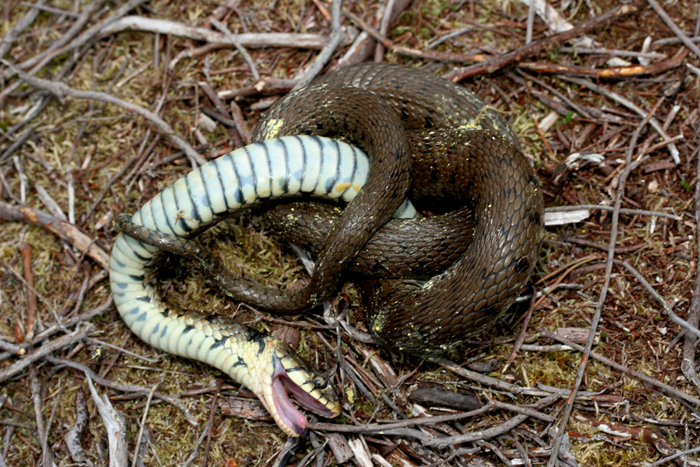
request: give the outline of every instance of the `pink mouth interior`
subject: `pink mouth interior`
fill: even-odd
[[[308,394],[289,378],[284,368],[279,360],[275,357],[275,369],[272,382],[273,398],[276,408],[281,420],[286,426],[291,427],[300,437],[304,433],[307,425],[307,421],[305,417],[292,403],[287,394],[288,391],[293,394],[296,400],[304,407],[320,415],[330,417],[334,414],[326,407]]]

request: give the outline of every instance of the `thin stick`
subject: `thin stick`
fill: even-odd
[[[44,422],[44,419],[42,414],[43,402],[41,395],[41,384],[36,374],[36,371],[33,367],[30,371],[30,387],[35,415],[37,437],[41,446],[45,446],[45,440],[48,435]],[[51,465],[51,463],[46,463],[47,460],[45,451],[42,451],[42,460],[45,465]]]
[[[595,92],[599,93],[619,103],[645,118],[649,114],[629,100],[618,94],[612,92],[602,87],[583,79],[559,75],[558,78],[562,80],[575,83],[588,88]],[[657,120],[652,117],[649,121],[651,125],[665,141],[671,138],[664,130],[662,126]],[[668,145],[669,147],[669,151],[675,163],[680,164],[679,152],[675,144],[672,143]]]
[[[26,351],[22,346],[11,343],[0,339],[0,349],[2,349],[17,355],[23,355],[27,352]]]
[[[88,325],[83,325],[72,333],[68,334],[40,347],[34,351],[24,356],[12,365],[0,371],[0,383],[3,382],[21,372],[34,362],[49,355],[58,350],[71,345],[84,339],[92,326]]]
[[[429,360],[465,378],[496,389],[512,394],[522,394],[540,396],[544,396],[548,395],[547,393],[523,387],[466,369],[451,361],[444,358],[434,357]]]
[[[20,161],[19,157],[13,155],[12,160],[18,175],[20,182],[20,200],[22,204],[26,203],[26,197],[28,182],[28,178],[24,172],[22,165]]]
[[[695,453],[700,452],[700,447],[695,448],[684,451],[678,452],[673,455],[664,458],[650,464],[648,464],[648,467],[653,467],[660,466],[666,464],[675,459],[679,457],[684,456]]]
[[[216,389],[214,395],[210,404],[210,412],[206,431],[207,435],[207,442],[205,446],[204,459],[202,466],[207,467],[209,456],[211,439],[211,435],[213,430],[214,417],[216,413],[217,406],[216,404],[220,395],[220,392],[224,382],[221,378],[217,383]]]
[[[293,89],[295,90],[310,84],[328,62],[337,48],[341,43],[345,35],[341,25],[340,15],[341,11],[341,0],[333,0],[331,8],[331,20],[332,32],[327,45],[322,50],[313,62],[298,80]]]
[[[591,352],[590,357],[615,369],[647,383],[647,384],[672,397],[685,402],[696,407],[700,408],[700,400],[673,387],[656,380],[642,373],[638,372],[598,354]],[[579,352],[583,352],[585,348],[559,335],[546,330],[539,330],[541,336],[555,340],[569,346]]]
[[[91,310],[85,312],[78,316],[64,322],[64,326],[69,328],[77,324],[91,319],[96,316],[100,315],[109,309],[113,303],[113,296],[110,294],[105,302]],[[56,324],[38,334],[31,342],[32,345],[36,345],[62,329],[58,324]]]
[[[71,40],[74,35],[73,33],[79,31],[89,19],[94,11],[104,3],[104,0],[97,0],[87,5],[86,5],[80,18],[63,37],[68,39],[62,40],[56,43],[65,43],[65,46],[58,47],[54,46],[39,54],[19,64],[19,67],[25,69],[33,67],[30,71],[31,74],[37,73],[40,69],[48,63],[55,57],[66,52],[79,48],[91,41],[99,32],[104,27],[116,21],[121,17],[137,6],[145,2],[147,0],[130,0],[125,4],[113,11],[112,15],[100,21],[88,29],[75,39]],[[13,90],[16,86],[8,86],[0,95],[0,101]],[[16,73],[17,69],[10,69],[3,73],[4,78],[8,79]],[[78,28],[76,25],[84,20],[85,22]]]
[[[98,339],[91,338],[87,338],[88,341],[98,345],[114,349],[131,356],[135,358],[140,359],[146,361],[150,363],[157,363],[160,359],[154,359],[148,358],[115,345],[102,341]]]
[[[686,333],[681,362],[681,370],[688,380],[694,383],[696,388],[700,388],[700,380],[695,369],[696,344],[698,340]],[[688,312],[688,323],[697,328],[700,324],[700,270],[697,270],[694,291],[690,306]],[[697,177],[696,183],[695,204],[696,238],[699,238],[700,232],[700,177]],[[698,169],[700,174],[700,157],[698,157]],[[699,15],[697,25],[700,25],[700,17]]]
[[[241,147],[243,143],[241,131],[237,126],[236,120],[230,119],[231,115],[225,104],[210,85],[206,82],[199,82],[200,87],[215,106],[220,115],[224,117],[226,121],[223,121],[217,117],[213,117],[233,129],[230,133],[235,147]],[[203,113],[207,113],[208,107],[202,107],[201,109]],[[248,142],[245,143],[249,145],[249,133],[248,136]],[[233,100],[231,103],[237,105]],[[206,114],[211,117],[212,115]]]
[[[429,43],[425,48],[425,50],[429,50],[453,38],[464,34],[474,30],[474,26],[468,26],[451,32],[440,37]]]
[[[31,285],[18,273],[10,266],[6,266],[5,268],[0,268],[2,270],[11,272],[16,278],[22,282],[25,286],[29,290],[45,304],[47,308],[51,311],[58,326],[65,331],[67,330],[60,317],[48,299],[41,294],[37,292],[35,288]]]
[[[127,420],[124,414],[113,407],[107,395],[99,396],[94,386],[90,374],[85,374],[92,397],[104,424],[108,436],[110,467],[126,467],[128,464]]]
[[[449,62],[485,62],[488,56],[481,54],[458,54],[416,50],[396,45],[392,42],[384,37],[375,29],[358,17],[347,10],[343,10],[343,14],[372,38],[389,50],[398,54],[411,57]]]
[[[568,400],[561,418],[561,424],[558,429],[548,463],[548,467],[556,467],[559,450],[562,443],[573,407],[574,401],[588,367],[588,363],[601,314],[603,305],[607,297],[608,288],[611,278],[616,244],[621,203],[624,196],[625,184],[631,169],[631,160],[639,135],[644,127],[649,122],[658,105],[647,114],[645,118],[638,126],[633,135],[627,150],[625,171],[620,176],[618,189],[616,195],[614,210],[612,216],[612,221],[608,255],[604,282],[594,315],[591,321],[589,334],[572,392]]]
[[[441,416],[416,418],[393,423],[377,424],[367,424],[358,426],[334,424],[321,423],[313,425],[309,425],[309,429],[324,431],[350,433],[363,433],[380,432],[389,429],[402,428],[412,426],[418,426],[429,425],[470,418],[487,412],[495,407],[494,401],[489,401],[489,403],[478,409],[472,411],[455,414]]]
[[[622,262],[616,262],[623,265],[627,270],[635,276],[635,277],[645,288],[661,306],[671,319],[675,323],[682,327],[687,331],[693,334],[698,338],[700,338],[700,332],[697,328],[681,318],[674,313],[665,301],[653,288],[639,272],[630,264],[626,261]]]
[[[22,18],[13,25],[5,36],[0,42],[0,59],[4,57],[6,53],[10,50],[16,38],[27,28],[33,23],[38,15],[40,6],[42,6],[45,0],[39,0],[36,4],[32,6]]]
[[[33,340],[19,345],[10,344],[3,341],[1,347],[17,355],[24,355],[28,349],[42,342],[63,328],[57,324],[55,324],[37,335]],[[98,315],[102,314],[112,306],[113,302],[111,293],[105,303],[78,316],[64,322],[64,326],[68,328],[82,322],[87,321]],[[11,355],[5,353],[0,356],[0,360],[7,358]]]
[[[109,179],[99,194],[95,199],[85,215],[82,216],[82,225],[84,225],[90,218],[109,191],[113,184],[126,173],[129,168],[138,160],[140,159],[143,154],[140,150],[138,153],[127,161],[118,172]],[[146,142],[150,133],[150,129],[149,129],[146,136],[142,141],[141,149]]]
[[[188,26],[181,23],[137,16],[127,16],[101,29],[100,33],[106,35],[120,32],[137,30],[189,38],[195,41],[203,41],[219,48],[230,48],[232,44],[225,34],[205,28]],[[286,48],[291,47],[321,50],[328,42],[328,38],[318,34],[272,33],[246,33],[232,35],[243,46],[255,48],[282,47]],[[172,63],[168,66],[172,69]]]
[[[662,47],[668,45],[680,44],[681,40],[677,37],[669,37],[671,38],[666,38],[653,41],[652,44],[653,46]],[[700,43],[700,37],[694,37],[689,40],[696,44]]]
[[[248,66],[255,81],[259,81],[260,77],[257,68],[252,58],[248,52],[232,34],[224,24],[214,18],[209,18],[210,23],[225,35],[227,39],[238,51]]]
[[[43,187],[37,183],[34,184],[37,194],[39,198],[52,215],[59,219],[63,221],[68,221],[67,217],[63,212],[58,204]]]
[[[83,448],[80,441],[83,433],[87,425],[88,419],[88,412],[85,397],[85,393],[79,389],[76,394],[75,400],[76,412],[75,425],[64,435],[64,440],[74,462],[86,464],[89,467],[93,467],[92,462],[87,459]]]
[[[387,0],[381,22],[379,32],[383,37],[387,36],[388,31],[392,14],[395,4],[395,0]],[[377,62],[381,62],[383,58],[384,48],[382,44],[378,42],[376,45],[374,61]]]
[[[66,16],[74,18],[79,18],[80,16],[79,14],[66,10],[44,6],[43,1],[33,4],[28,2],[22,1],[21,4],[28,7],[33,8],[37,8],[40,10],[55,14],[61,16]]]
[[[483,74],[491,74],[503,68],[538,54],[546,50],[550,50],[563,43],[581,36],[601,27],[611,21],[639,11],[641,6],[641,0],[627,5],[621,4],[605,13],[569,30],[530,44],[507,53],[489,59],[481,63],[467,67],[454,70],[444,75],[444,78],[457,82]]]
[[[534,312],[537,295],[536,286],[532,285],[532,289],[530,303],[526,314],[522,322],[521,330],[517,337],[507,361],[501,373],[504,374],[515,359],[516,358],[520,348],[524,342],[527,334],[527,330],[533,313]]]
[[[663,21],[681,41],[683,44],[700,58],[700,48],[693,43],[673,21],[658,3],[656,0],[647,0],[648,3],[652,8]]]
[[[36,125],[32,124],[4,151],[0,157],[0,163],[9,157],[33,136]]]
[[[46,359],[52,363],[59,365],[64,365],[82,372],[91,378],[97,384],[124,392],[129,392],[147,395],[149,390],[140,386],[134,385],[127,385],[111,381],[100,377],[92,370],[84,365],[68,360],[50,356]],[[188,422],[194,426],[198,425],[197,420],[192,415],[190,411],[179,401],[169,396],[155,392],[154,396],[172,405],[182,411]]]
[[[231,114],[233,118],[233,121],[235,128],[240,136],[244,140],[242,141],[245,145],[250,144],[251,138],[251,134],[250,130],[245,121],[242,111],[240,107],[234,100],[230,100],[230,106]]]
[[[529,2],[527,19],[526,26],[526,37],[525,44],[528,45],[532,42],[534,19],[535,8],[534,4],[535,0],[530,0]]]
[[[563,46],[557,50],[562,53],[581,54],[599,54],[611,56],[657,59],[666,59],[667,55],[662,53],[654,52],[640,52],[603,48],[570,47]]]
[[[492,438],[498,436],[511,430],[526,420],[529,416],[525,414],[520,414],[497,426],[484,430],[480,430],[459,435],[427,440],[423,442],[424,445],[429,446],[444,447],[486,439]],[[535,404],[535,408],[539,409],[551,404],[559,399],[558,396],[550,396],[540,400]]]
[[[635,65],[622,67],[600,68],[593,68],[584,66],[566,65],[562,65],[551,63],[524,62],[519,64],[518,67],[541,73],[559,73],[584,76],[590,76],[600,78],[624,78],[641,75],[649,75],[662,73],[679,66],[688,55],[688,49],[682,46],[672,58],[647,65]]]
[[[27,285],[26,295],[27,301],[26,313],[27,315],[25,333],[25,340],[29,340],[33,339],[37,318],[37,305],[36,296],[34,292],[34,280],[31,257],[31,248],[24,240],[19,247],[22,257],[24,277]]]
[[[202,433],[197,441],[194,446],[192,452],[188,458],[182,466],[183,467],[188,467],[196,459],[198,454],[198,450],[207,435],[208,430],[204,429]]]
[[[46,432],[47,436],[44,437],[42,445],[42,449],[44,460],[44,466],[48,466],[51,465],[51,461],[52,453],[49,449],[48,444],[48,435],[51,431],[52,424],[55,417],[56,411],[58,406],[65,387],[62,380],[60,383],[59,390],[55,397],[56,397],[54,404],[52,407],[51,413],[48,420],[46,424]]]
[[[187,156],[195,169],[197,164],[202,165],[206,164],[206,160],[194,150],[191,145],[175,133],[173,129],[162,119],[150,111],[141,107],[122,100],[110,95],[99,92],[77,90],[70,87],[63,83],[40,79],[23,72],[6,61],[2,60],[3,63],[17,72],[24,81],[36,87],[50,92],[60,99],[66,96],[82,99],[92,99],[112,104],[138,114],[155,124],[159,131],[174,142]]]
[[[164,380],[164,373],[161,373],[159,381],[155,384],[149,392],[144,410],[136,443],[134,448],[134,452],[131,466],[136,467],[137,462],[140,458],[139,456],[140,446],[145,425],[147,416],[150,406],[153,395],[158,387],[161,385]]]
[[[574,205],[572,206],[566,206],[550,207],[546,208],[546,212],[564,212],[581,210],[586,209],[592,210],[613,211],[615,207],[611,206],[599,205]],[[661,217],[681,221],[684,217],[677,215],[664,212],[622,208],[618,211],[622,214],[650,216]]]

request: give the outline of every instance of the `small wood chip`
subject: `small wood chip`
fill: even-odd
[[[334,433],[329,436],[329,445],[337,463],[342,464],[346,462],[353,457],[354,454],[347,441],[343,436],[337,433]]]
[[[300,332],[297,328],[290,326],[282,324],[275,324],[271,326],[271,334],[272,336],[285,342],[293,349],[295,349],[298,347],[300,339]]]
[[[263,421],[272,421],[272,417],[259,400],[255,399],[231,398],[222,398],[219,402],[219,408],[223,414],[250,420]]]
[[[482,405],[477,396],[470,393],[456,393],[445,388],[437,384],[423,383],[410,386],[407,396],[407,400],[424,405],[428,407],[446,407],[454,409],[470,411],[480,408]]]
[[[350,448],[354,454],[356,459],[358,463],[361,467],[372,467],[373,465],[370,454],[365,447],[361,439],[355,439],[349,441]]]
[[[648,164],[642,169],[645,174],[651,173],[657,171],[672,169],[676,168],[678,166],[674,162],[670,161],[662,161]]]
[[[589,329],[585,328],[558,328],[555,332],[556,334],[566,338],[578,344],[585,345],[588,339]],[[594,340],[594,345],[598,345],[600,340],[599,332],[597,333]]]

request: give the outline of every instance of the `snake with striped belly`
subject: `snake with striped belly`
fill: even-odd
[[[266,289],[212,268],[210,277],[232,297],[268,310],[290,313],[315,307],[330,295],[347,267],[383,277],[366,279],[360,284],[369,329],[384,345],[415,354],[433,354],[455,346],[500,316],[513,302],[533,271],[543,236],[543,203],[534,171],[521,152],[516,137],[495,111],[463,88],[419,70],[384,64],[365,64],[338,69],[278,101],[257,126],[253,136],[258,142],[218,158],[186,175],[144,204],[131,218],[120,218],[115,224],[123,233],[118,234],[110,257],[110,280],[117,307],[126,324],[143,340],[164,351],[206,362],[254,391],[282,429],[291,436],[303,435],[307,419],[290,403],[285,391],[290,391],[301,404],[324,417],[338,416],[341,407],[327,378],[308,369],[282,342],[220,316],[172,310],[165,306],[149,283],[149,263],[161,246],[184,253],[190,238],[235,212],[281,198],[312,197],[349,203],[340,217],[319,206],[313,218],[323,217],[328,233],[316,233],[317,262],[309,284],[301,290]],[[423,219],[389,219],[393,216],[411,217],[416,213],[404,204],[407,193],[420,207],[451,212]],[[309,222],[297,216],[297,207],[277,214],[287,232],[298,231]],[[427,279],[422,285],[400,279],[399,269]],[[403,238],[388,248],[381,243],[403,232]],[[312,239],[312,234],[302,233],[301,240]]]

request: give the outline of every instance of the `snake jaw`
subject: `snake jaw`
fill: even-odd
[[[289,397],[287,392],[289,388],[287,381],[289,380],[285,369],[277,357],[273,355],[274,372],[271,379],[270,407],[274,407],[274,411],[271,411],[276,422],[287,434],[294,437],[305,436],[307,421],[306,417],[294,406]],[[292,391],[296,395],[296,391]]]
[[[272,402],[279,420],[275,418],[280,427],[284,426],[297,434],[292,434],[286,429],[282,429],[292,436],[305,436],[307,421],[305,417],[291,402],[288,393],[292,394],[298,403],[310,411],[327,418],[332,418],[340,414],[340,407],[335,397],[329,399],[327,391],[321,391],[315,387],[313,382],[318,380],[318,376],[313,377],[300,361],[287,353],[283,358],[285,363],[276,355],[273,356],[274,371],[271,382],[272,394]],[[290,376],[290,372],[306,374],[305,381],[300,385]],[[290,360],[295,361],[294,366],[290,366]],[[329,387],[333,397],[336,394]],[[332,408],[327,407],[331,404]]]
[[[326,391],[320,391],[313,385],[319,376],[314,377],[300,360],[288,352],[287,346],[275,341],[273,345],[269,345],[264,353],[258,361],[267,363],[248,366],[257,376],[251,374],[250,382],[259,381],[256,387],[253,383],[249,386],[257,395],[276,423],[286,434],[292,437],[305,437],[308,422],[303,413],[298,410],[289,398],[289,393],[293,394],[297,402],[305,408],[325,417],[331,418],[337,416],[340,412],[340,407],[330,384]],[[301,384],[293,380],[299,377],[303,378]],[[332,392],[330,398],[328,391]]]

